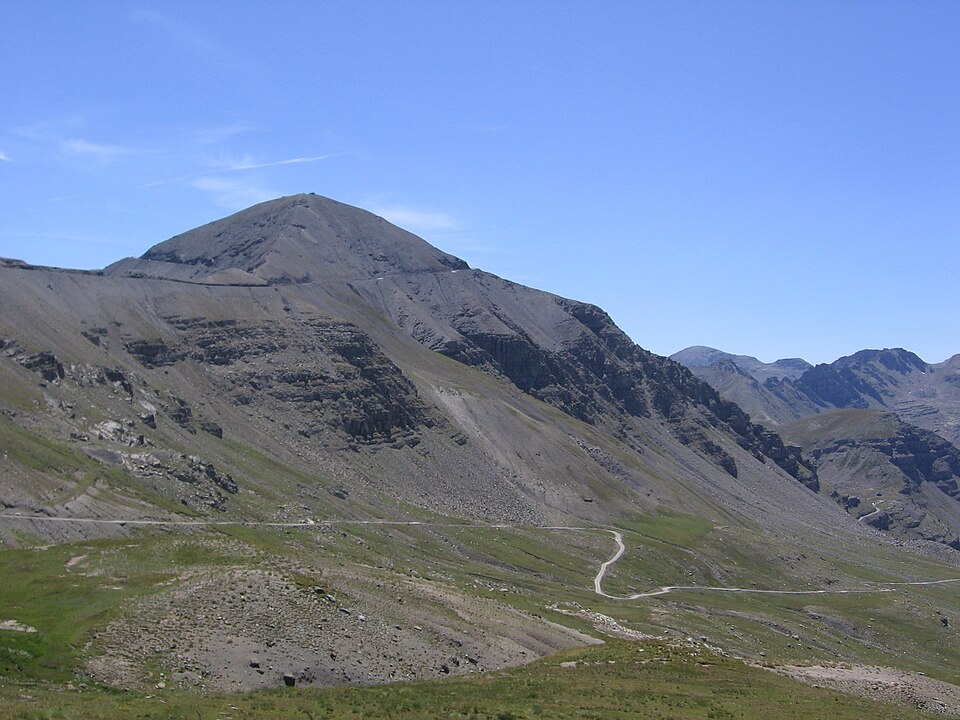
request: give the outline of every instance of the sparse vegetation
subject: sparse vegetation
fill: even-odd
[[[778,717],[811,720],[871,719],[888,720],[891,707],[819,689],[701,650],[654,642],[630,643],[611,641],[608,645],[567,652],[524,667],[464,679],[363,688],[343,688],[318,691],[289,689],[238,695],[206,697],[163,690],[131,694],[118,694],[93,690],[39,694],[29,689],[30,698],[20,698],[8,688],[0,688],[0,718],[127,718],[215,717],[256,718],[294,717],[342,719],[391,718],[396,720],[431,717],[484,719],[505,718],[553,718],[557,720],[595,718],[661,718],[690,719]],[[895,716],[906,719],[932,716],[898,707]]]

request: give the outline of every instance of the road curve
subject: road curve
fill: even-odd
[[[603,591],[602,586],[603,579],[609,567],[619,560],[626,550],[621,531],[609,530],[618,546],[614,555],[600,566],[599,570],[594,579],[594,589],[597,594],[612,599],[619,599],[612,596]]]
[[[871,503],[874,508],[875,509],[871,512],[863,515],[858,518],[858,521],[861,522],[881,512],[881,508],[878,506],[886,500],[879,500],[879,501]]]

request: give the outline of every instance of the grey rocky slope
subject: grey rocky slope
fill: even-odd
[[[330,310],[340,314],[360,296],[364,307],[382,314],[424,346],[465,364],[506,377],[519,389],[587,423],[618,426],[625,417],[667,420],[673,435],[694,446],[734,476],[737,462],[697,427],[700,412],[710,425],[733,431],[739,445],[758,456],[767,455],[803,482],[815,481],[807,468],[773,435],[750,423],[745,414],[674,364],[639,348],[599,308],[527,288],[478,270],[369,213],[317,196],[299,196],[265,204],[177,237],[150,249],[141,259],[121,261],[106,270],[109,277],[164,277],[198,283],[222,283],[227,275],[236,283],[264,282],[272,286],[322,287]]]
[[[902,536],[918,535],[960,549],[960,449],[934,433],[901,421],[895,414],[869,409],[848,409],[814,415],[780,428],[784,436],[800,445],[817,466],[823,492],[831,494],[840,504],[862,521],[882,530],[891,530]]]

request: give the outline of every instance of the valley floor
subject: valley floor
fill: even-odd
[[[914,717],[906,708],[957,715],[959,642],[950,621],[959,611],[956,568],[921,558],[905,567],[902,556],[874,549],[844,571],[842,583],[829,576],[830,558],[806,559],[784,547],[772,565],[758,548],[762,538],[668,512],[627,522],[623,529],[469,524],[438,519],[269,522],[139,521],[10,516],[0,518],[10,526],[63,522],[120,525],[125,537],[49,545],[37,543],[0,552],[0,686],[0,717],[267,717],[298,712],[307,717],[753,717],[774,712],[787,717],[890,717],[876,699],[897,702],[899,717]],[[773,668],[805,680],[807,685],[767,672]],[[297,687],[277,691],[287,672]],[[385,686],[337,690],[334,686],[381,684]]]

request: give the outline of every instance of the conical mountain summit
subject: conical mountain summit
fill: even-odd
[[[333,278],[341,280],[370,279],[396,273],[440,272],[468,268],[465,262],[433,247],[420,238],[367,211],[316,195],[302,194],[266,202],[170,239],[153,247],[138,259],[127,259],[108,268],[108,274],[140,274],[216,283],[231,280],[239,284],[275,284],[304,283]]]

